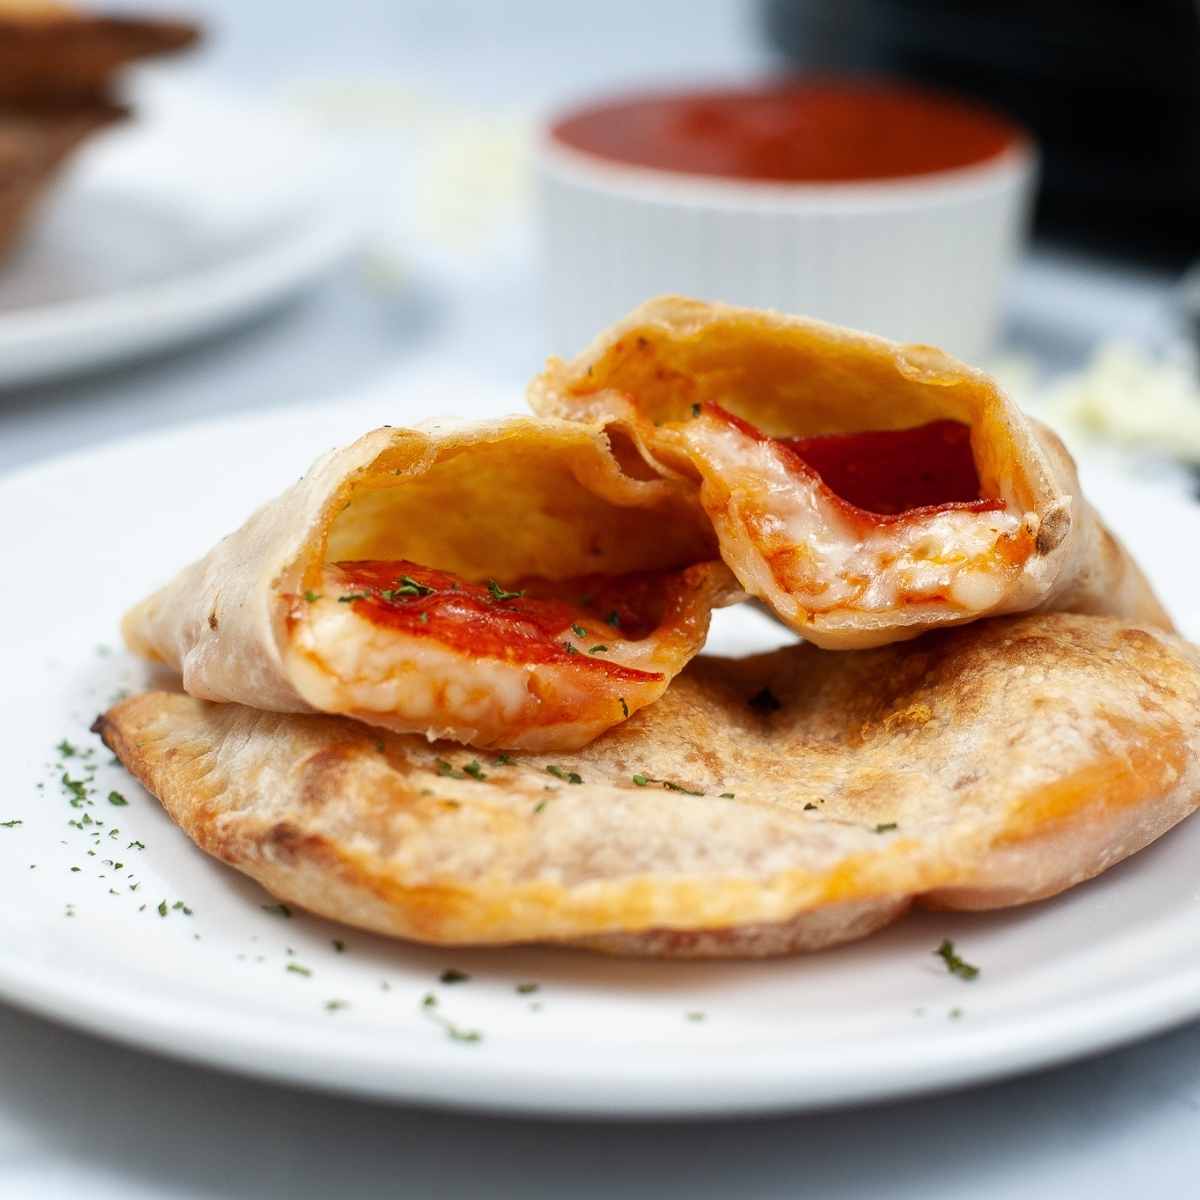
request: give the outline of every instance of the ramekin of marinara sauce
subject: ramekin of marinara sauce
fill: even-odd
[[[722,88],[638,93],[577,106],[549,118],[539,139],[538,170],[548,314],[554,351],[570,355],[644,299],[670,292],[809,315],[901,340],[936,344],[970,361],[986,353],[994,339],[1004,281],[1024,239],[1037,161],[1025,131],[994,111],[969,100],[901,83],[821,78]]]

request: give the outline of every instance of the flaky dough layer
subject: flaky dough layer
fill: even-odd
[[[644,304],[569,363],[554,358],[529,387],[528,399],[535,412],[597,424],[635,446],[649,464],[665,476],[694,482],[719,534],[722,556],[743,584],[804,637],[826,648],[865,648],[919,635],[925,630],[999,614],[1054,610],[1114,615],[1171,630],[1173,625],[1135,562],[1084,498],[1071,456],[1053,432],[1026,417],[990,378],[930,346],[905,345],[805,318],[667,296]],[[906,428],[948,418],[971,426],[974,457],[986,496],[1003,500],[1033,540],[1033,550],[991,606],[968,614],[949,605],[907,604],[888,611],[808,612],[792,603],[786,589],[765,583],[750,537],[731,514],[731,496],[687,429],[691,415],[713,401],[773,437],[805,437],[833,433]]]

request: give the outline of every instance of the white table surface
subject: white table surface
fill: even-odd
[[[1200,1025],[1098,1058],[1013,1082],[901,1104],[756,1122],[634,1125],[515,1120],[380,1106],[281,1088],[152,1058],[0,1006],[0,1197],[428,1197],[793,1197],[1012,1198],[1191,1194],[1200,1166],[1195,1133],[1200,1111]],[[334,7],[263,0],[194,0],[185,6],[217,28],[213,48],[184,70],[198,79],[290,101],[364,78],[492,111],[523,111],[596,86],[674,74],[734,75],[763,66],[748,5],[722,0],[610,1],[602,9],[539,0],[513,4],[344,0]],[[318,403],[407,362],[439,355],[512,384],[514,398],[543,355],[534,268],[522,254],[493,256],[468,288],[462,264],[441,273],[417,252],[399,285],[379,286],[360,259],[346,264],[302,299],[232,335],[103,375],[0,394],[0,471],[132,432],[242,411]],[[1036,326],[1062,318],[1062,282],[1088,275],[1093,306],[1086,327],[1143,336],[1162,312],[1165,282],[1155,274],[1125,275],[1101,264],[1067,264],[1043,255],[1029,264],[1016,284],[1018,339],[1036,347]],[[402,237],[379,227],[375,250],[394,260]],[[1067,320],[1057,345],[1074,336]]]

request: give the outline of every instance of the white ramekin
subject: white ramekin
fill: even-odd
[[[979,164],[903,179],[831,184],[745,182],[623,165],[569,147],[551,135],[553,121],[545,123],[536,148],[540,234],[551,350],[564,356],[578,352],[601,330],[650,296],[671,293],[804,314],[909,342],[933,343],[971,362],[986,354],[995,340],[1006,276],[1026,237],[1037,159],[1031,143],[1023,139]]]

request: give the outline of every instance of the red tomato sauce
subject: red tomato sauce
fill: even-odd
[[[673,172],[746,180],[831,183],[900,178],[965,167],[994,157],[1024,138],[1019,129],[988,109],[969,101],[910,86],[850,81],[811,80],[735,89],[638,95],[577,110],[552,126],[552,136],[567,146],[615,162]]]
[[[664,678],[660,673],[637,670],[586,652],[590,646],[605,643],[606,636],[627,638],[651,632],[658,622],[646,628],[645,608],[638,605],[653,578],[658,580],[657,593],[663,592],[659,573],[604,579],[602,587],[587,579],[570,582],[570,593],[577,591],[590,603],[577,605],[555,597],[536,597],[519,588],[510,589],[470,583],[453,574],[406,561],[363,560],[336,563],[355,613],[376,624],[416,636],[430,637],[447,646],[477,657],[496,658],[515,663],[561,663],[627,682],[654,682]],[[596,601],[611,604],[614,613],[628,612],[629,627],[618,630],[591,612]],[[567,636],[574,624],[587,630],[581,650],[567,650]],[[566,584],[540,585],[562,591]],[[624,595],[625,610],[614,597]]]
[[[771,439],[749,423],[712,403],[704,409],[759,441],[772,441],[785,450],[799,473],[817,477],[840,506],[862,521],[879,524],[950,510],[994,511],[1004,508],[1003,502],[983,497],[970,442],[970,427],[954,420],[940,420],[909,429],[836,434],[804,438]]]

